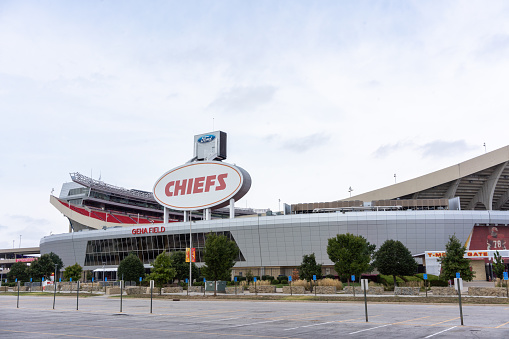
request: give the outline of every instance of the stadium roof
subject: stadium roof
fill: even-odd
[[[420,199],[448,199],[459,197],[462,210],[509,210],[509,145],[455,165],[406,181],[345,199],[340,201],[366,201]]]

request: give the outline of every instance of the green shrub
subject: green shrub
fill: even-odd
[[[383,285],[390,286],[394,286],[393,276],[389,275],[380,275],[380,280]],[[398,285],[405,283],[405,281],[401,278],[398,276],[396,276],[396,281]]]
[[[270,281],[274,280],[274,277],[269,275],[263,275],[262,278],[262,280],[270,280]]]
[[[279,284],[279,280],[275,279],[274,278],[271,282],[272,285],[276,285]]]
[[[236,276],[238,282],[245,281],[246,281],[247,278],[243,276]]]
[[[416,276],[403,276],[401,277],[405,282],[416,281],[420,281],[418,282],[422,281],[422,279]]]
[[[432,287],[446,287],[448,286],[448,282],[447,281],[439,280],[429,280],[429,286]]]
[[[278,281],[279,279],[280,283],[287,283],[288,281],[288,277],[286,276],[278,276]]]

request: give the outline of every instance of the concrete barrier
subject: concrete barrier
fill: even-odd
[[[253,285],[251,286],[249,286],[249,292],[252,293],[276,293],[276,286],[274,285],[268,285],[256,286],[256,292],[255,290],[255,286]]]
[[[189,292],[202,293],[203,293],[203,286],[192,286],[189,288]]]
[[[183,291],[183,287],[165,287],[167,288],[163,288],[163,292],[161,293],[182,293]]]
[[[106,289],[106,293],[107,295],[120,294],[120,287],[107,287]]]
[[[394,295],[419,295],[420,291],[420,287],[395,287],[394,291]]]
[[[283,286],[283,294],[305,294],[305,290],[304,286],[291,286],[291,290],[290,291],[290,286]]]
[[[336,294],[337,291],[336,286],[315,286],[314,289],[316,289],[316,294]],[[315,293],[315,291],[311,292],[314,293]]]
[[[144,287],[126,287],[126,289],[125,290],[127,295],[141,295],[146,293],[146,288]]]
[[[225,292],[227,293],[225,294],[235,294],[235,286],[226,286]],[[244,292],[244,291],[243,287],[239,286],[237,286],[236,289],[236,293],[239,294],[243,294]]]
[[[503,297],[507,297],[507,291],[505,287],[469,287],[468,290],[468,295],[473,296],[490,296]]]

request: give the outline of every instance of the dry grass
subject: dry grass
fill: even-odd
[[[409,281],[407,282],[398,284],[399,286],[404,287],[424,287],[424,281]]]
[[[311,286],[311,284],[305,280],[303,280],[297,279],[299,280],[292,281],[292,286],[302,286],[307,290],[309,290]]]
[[[335,286],[337,290],[341,290],[343,289],[343,285],[341,281],[339,280],[328,278],[323,278],[325,279],[318,280],[317,286]]]

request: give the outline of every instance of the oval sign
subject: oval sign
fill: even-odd
[[[212,141],[216,138],[215,135],[207,135],[200,137],[197,141],[200,143],[207,143]]]
[[[185,211],[192,210],[199,210],[213,207],[218,208],[223,207],[229,204],[230,199],[240,200],[249,190],[251,185],[251,179],[248,173],[240,167],[235,166],[225,163],[213,161],[209,162],[196,162],[183,165],[175,168],[167,172],[156,181],[153,190],[154,198],[162,205],[172,209]]]

